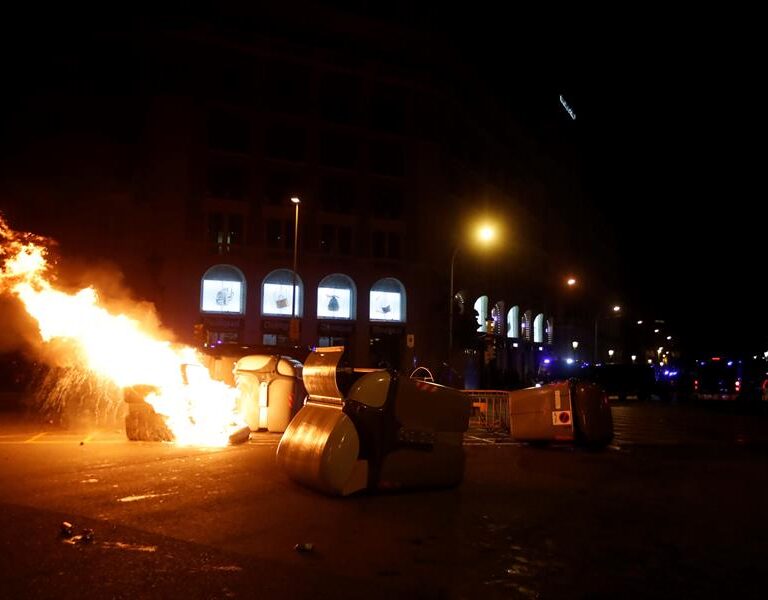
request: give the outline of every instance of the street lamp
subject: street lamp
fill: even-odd
[[[454,248],[451,259],[450,268],[450,291],[449,314],[448,356],[450,361],[453,343],[453,316],[454,294],[454,282],[455,260],[461,244],[457,244]],[[484,245],[489,245],[496,239],[496,230],[492,224],[481,224],[476,231],[477,239]]]
[[[601,315],[599,314],[595,317],[594,326],[594,362],[597,363],[598,359],[598,324],[600,320]],[[612,308],[613,313],[614,313],[618,316],[622,309],[620,305],[614,305]]]
[[[292,316],[290,330],[290,337],[293,342],[299,342],[299,332],[298,321],[296,317],[297,291],[297,261],[298,239],[299,207],[301,200],[297,197],[291,197],[291,201],[295,207],[294,241],[293,262],[293,288],[292,311]]]
[[[566,282],[568,286],[572,286],[576,285],[577,281],[575,278],[571,277],[569,278],[568,278]]]

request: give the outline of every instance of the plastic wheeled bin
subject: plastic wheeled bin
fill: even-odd
[[[599,386],[593,383],[580,381],[565,381],[509,392],[509,411],[510,433],[515,440],[532,442],[571,441],[584,445],[598,447],[607,445],[613,439],[613,426],[611,412],[605,391]]]
[[[264,428],[270,432],[284,432],[293,417],[301,406],[306,395],[302,381],[302,364],[293,358],[277,355],[249,355],[240,359],[235,363],[233,371],[240,404],[240,411],[251,430],[256,431]]]
[[[464,467],[463,434],[468,427],[471,399],[452,388],[409,378],[391,370],[337,369],[344,347],[320,348],[308,357],[304,366],[304,382],[309,396],[306,404],[295,417],[282,437],[277,454],[278,462],[294,480],[320,491],[336,495],[346,495],[362,489],[391,489],[411,487],[453,486],[462,482]]]

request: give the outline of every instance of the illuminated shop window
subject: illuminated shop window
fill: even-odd
[[[356,312],[356,292],[354,283],[348,276],[341,274],[333,274],[324,278],[318,286],[317,303],[317,317],[331,319],[354,319]]]
[[[516,305],[511,307],[507,315],[507,337],[512,338],[520,338],[520,317],[519,315],[520,311],[519,306]]]
[[[262,286],[262,315],[289,316],[294,314],[293,308],[294,288],[294,272],[288,269],[281,269],[271,272],[264,280]],[[295,278],[296,288],[296,308],[295,315],[299,317],[303,315],[303,283],[297,274]]]
[[[534,343],[544,343],[544,315],[540,313],[535,316],[533,327],[533,331]]]
[[[531,341],[533,336],[532,333],[532,319],[533,321],[532,312],[528,310],[524,312],[521,321],[521,337],[527,341]]]
[[[200,308],[201,312],[214,313],[222,313],[245,314],[245,293],[246,289],[245,278],[240,270],[233,266],[227,265],[216,265],[207,270],[202,279],[201,286],[201,301]]]
[[[478,298],[474,305],[474,309],[478,312],[477,320],[478,326],[477,331],[485,333],[487,330],[488,308],[489,302],[488,296],[485,295]]]
[[[401,282],[394,278],[386,278],[380,280],[373,285],[370,292],[370,308],[369,313],[371,321],[381,321],[402,322],[406,322],[406,296],[405,289]]]

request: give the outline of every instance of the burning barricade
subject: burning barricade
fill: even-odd
[[[48,258],[48,247],[52,242],[34,234],[15,232],[0,216],[0,293],[16,298],[37,326],[36,334],[42,347],[57,360],[123,390],[129,409],[125,427],[128,438],[173,441],[180,444],[227,445],[234,438],[242,441],[245,422],[239,414],[236,389],[212,378],[200,362],[194,348],[173,343],[170,334],[160,328],[153,313],[148,315],[145,304],[123,300],[120,304],[123,311],[108,306],[94,287],[87,287],[71,294],[55,285],[56,277]]]

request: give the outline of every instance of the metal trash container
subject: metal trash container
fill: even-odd
[[[306,395],[302,381],[302,364],[293,358],[277,355],[249,355],[238,360],[233,369],[240,405],[240,411],[249,427],[254,431],[265,429],[271,432],[284,432],[292,418],[298,411]]]
[[[590,446],[605,446],[613,439],[613,427],[611,414],[606,395],[602,388],[593,383],[577,381],[565,381],[548,384],[542,386],[509,392],[509,411],[510,433],[515,440],[534,442],[571,441]]]
[[[338,369],[344,347],[320,348],[308,357],[304,366],[304,383],[309,394],[308,401],[291,423],[282,438],[277,453],[278,462],[294,480],[329,494],[346,495],[365,488],[378,489],[430,486],[452,486],[461,482],[464,468],[463,435],[468,426],[471,400],[457,390],[425,381],[415,380],[391,370],[355,369]]]

